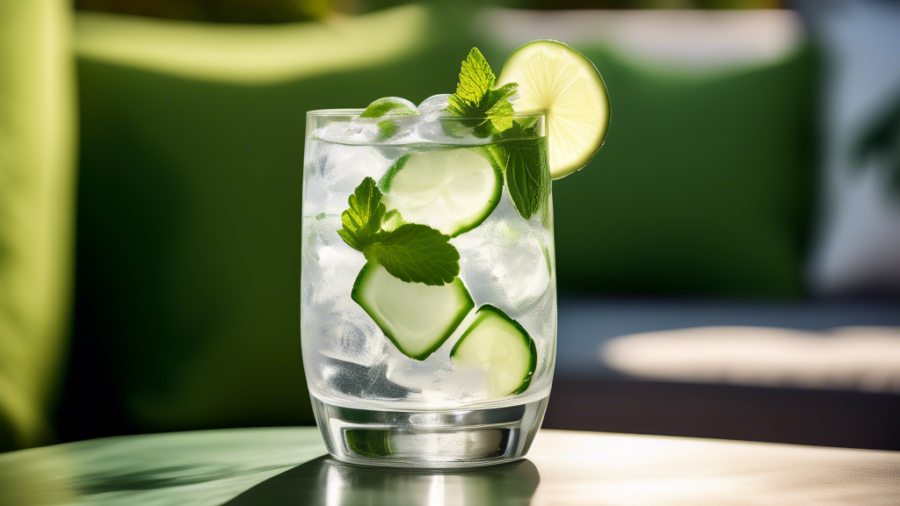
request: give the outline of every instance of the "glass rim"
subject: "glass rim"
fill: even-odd
[[[365,108],[337,108],[333,109],[324,109],[310,110],[306,112],[306,117],[320,117],[343,118],[348,118],[352,119],[357,118],[364,112]],[[545,111],[529,111],[525,112],[517,112],[508,117],[513,119],[534,118],[541,118],[546,116]],[[471,117],[449,116],[437,118],[442,121],[475,120],[489,120],[492,118],[484,117]],[[375,120],[386,119],[390,118],[366,118]],[[391,119],[397,119],[402,118],[405,116],[396,116]]]

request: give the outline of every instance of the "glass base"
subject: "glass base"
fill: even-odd
[[[342,407],[311,397],[316,418],[329,452],[334,458],[347,463],[373,466],[431,468],[459,468],[492,465],[516,460],[525,456],[542,421],[549,398],[514,406],[482,409],[426,411],[385,411]]]

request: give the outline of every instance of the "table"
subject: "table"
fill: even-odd
[[[900,453],[682,438],[542,430],[526,460],[498,466],[464,471],[402,471],[347,466],[327,457],[318,432],[314,427],[294,428],[222,430],[106,438],[0,454],[0,504],[14,506],[79,504],[100,505],[318,505],[521,505],[770,505],[838,504],[843,505],[900,505]]]

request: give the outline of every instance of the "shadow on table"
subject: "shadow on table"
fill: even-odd
[[[540,481],[538,470],[531,461],[525,460],[490,467],[465,470],[404,470],[384,468],[366,468],[341,463],[327,456],[323,456],[273,477],[249,489],[228,502],[227,506],[251,505],[255,506],[276,505],[357,505],[361,504],[398,506],[432,504],[487,504],[528,505]]]

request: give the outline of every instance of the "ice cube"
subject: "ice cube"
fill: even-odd
[[[322,268],[320,264],[305,258],[303,266],[301,309],[303,313],[301,333],[306,347],[315,351],[313,358],[325,357],[366,366],[370,366],[384,359],[385,338],[375,322],[349,297],[358,267],[354,265],[345,265],[340,268],[328,267]],[[336,262],[346,256],[331,258]]]
[[[389,144],[402,144],[410,142],[410,138],[416,133],[416,127],[423,121],[421,116],[399,116],[386,119],[379,119],[377,124],[382,133],[381,142]]]
[[[358,177],[360,180],[367,176],[380,176],[382,171],[391,164],[380,151],[374,146],[334,144],[317,141],[311,141],[310,148],[311,152],[308,157],[306,171],[310,173],[306,177],[306,182],[315,182],[314,179],[320,179],[323,185],[327,188],[340,183],[348,178]]]
[[[341,213],[348,207],[348,198],[365,177],[371,177],[378,181],[393,163],[378,148],[371,146],[357,146],[326,143],[311,141],[315,144],[310,147],[313,152],[305,170],[310,172],[305,179],[304,214],[313,215],[323,212],[328,214]]]
[[[416,135],[426,142],[438,144],[455,145],[461,145],[484,144],[490,140],[479,138],[473,134],[472,125],[468,125],[457,119],[443,116],[430,121],[422,121],[416,128]]]
[[[363,118],[379,118],[397,116],[406,116],[415,112],[417,107],[409,100],[399,97],[382,97],[369,104],[360,117]]]
[[[322,377],[329,387],[342,394],[356,398],[371,399],[403,399],[414,393],[420,393],[393,383],[385,376],[385,365],[381,364],[370,367],[362,366],[358,364],[326,359],[322,365]]]
[[[373,366],[382,360],[384,355],[383,349],[385,341],[383,334],[374,322],[365,315],[355,315],[346,311],[336,311],[329,314],[318,314],[324,321],[319,333],[320,338],[316,348],[319,354],[325,357],[365,366]]]
[[[550,269],[549,251],[535,235],[527,235],[514,246],[507,248],[503,248],[502,257],[499,261],[495,263],[491,271],[492,278],[499,288],[510,305],[519,308],[529,306],[540,298],[549,287],[551,278]]]
[[[391,382],[413,391],[420,392],[422,400],[430,406],[448,406],[480,401],[487,397],[486,376],[481,368],[458,368],[448,355],[449,350],[440,350],[424,361],[412,361],[395,349],[388,349],[386,376]],[[455,340],[452,336],[451,341]]]
[[[517,213],[505,190],[500,202],[488,219],[479,226],[451,240],[461,254],[460,267],[461,276],[477,304],[489,303],[496,305],[512,316],[523,314],[544,295],[551,283],[552,234],[541,226],[539,216],[525,222]]]
[[[426,122],[430,122],[448,114],[445,110],[448,105],[448,100],[451,95],[449,94],[438,94],[425,99],[418,107],[419,113]]]
[[[471,127],[457,120],[445,121],[440,121],[451,116],[446,110],[450,95],[444,94],[431,96],[419,105],[419,111],[423,120],[417,127],[417,135],[425,141],[444,144],[462,144],[481,143],[485,141],[472,135]]]
[[[332,245],[326,245],[315,248],[313,253],[318,264],[315,269],[321,282],[314,289],[313,303],[317,303],[332,300],[351,293],[356,277],[366,261],[363,254],[351,248],[344,243]],[[337,238],[336,229],[323,232],[329,232]]]
[[[336,215],[304,216],[303,226],[302,279],[302,304],[313,314],[323,318],[326,313],[350,313],[362,310],[349,298],[356,276],[366,262],[364,255],[346,245],[336,232],[341,226],[340,216]]]
[[[368,144],[376,142],[379,137],[379,130],[374,122],[364,121],[353,121],[349,122],[338,122],[329,124],[314,131],[311,136],[313,138],[333,143],[356,144]]]

